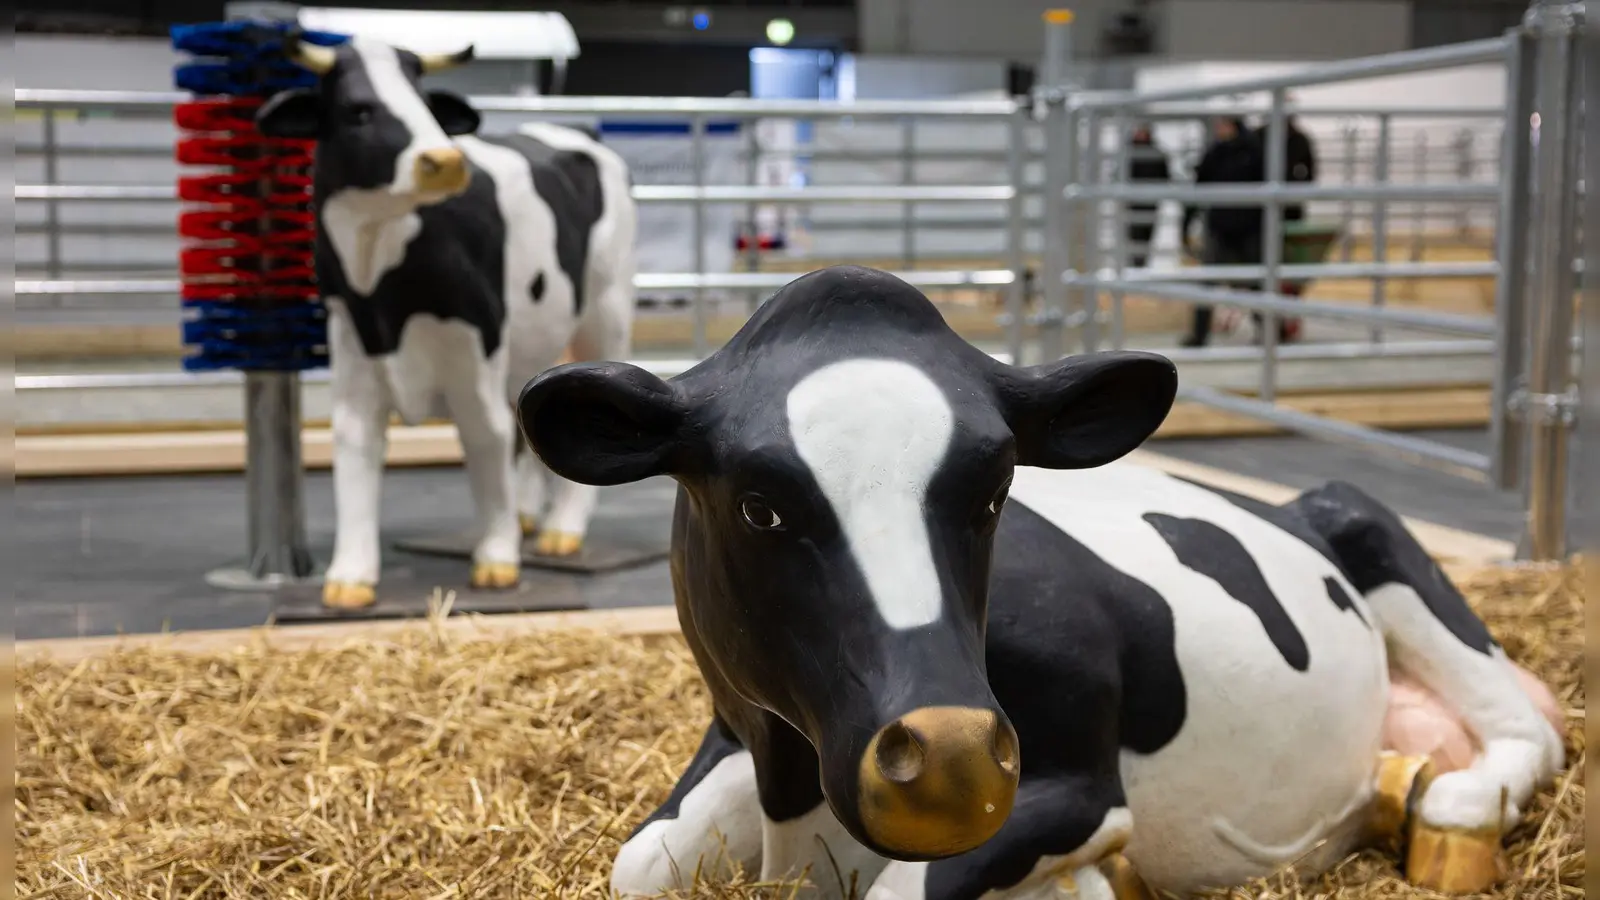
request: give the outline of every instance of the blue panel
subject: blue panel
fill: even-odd
[[[692,129],[690,123],[669,121],[601,121],[599,128],[601,135],[690,135]],[[711,122],[707,121],[704,132],[708,135],[731,135],[739,133],[741,124],[737,121]]]

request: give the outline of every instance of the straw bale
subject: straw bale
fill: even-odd
[[[601,897],[618,843],[666,794],[698,743],[710,706],[692,659],[679,637],[621,638],[558,632],[514,640],[459,636],[423,625],[396,636],[310,650],[274,650],[264,642],[227,653],[193,654],[145,646],[68,663],[36,658],[19,663],[16,702],[17,896],[25,898],[205,898],[476,900]],[[1460,582],[1513,656],[1550,682],[1569,713],[1572,774],[1583,771],[1582,597],[1571,570],[1520,568],[1467,573]],[[1526,900],[1582,896],[1584,784],[1570,774],[1541,796],[1511,838],[1515,878],[1493,896]],[[1393,860],[1364,853],[1317,882],[1298,886],[1286,876],[1232,894],[1236,898],[1422,898],[1396,878]],[[790,896],[794,885],[762,885],[736,875],[730,885],[708,876],[688,897],[728,900]]]

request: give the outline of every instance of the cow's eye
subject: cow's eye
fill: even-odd
[[[364,125],[369,123],[373,119],[374,112],[371,106],[362,104],[349,107],[347,111],[347,117],[350,123],[357,125]]]
[[[1008,497],[1011,482],[1008,480],[995,494],[989,502],[986,508],[987,515],[992,518],[998,515],[1002,509]]]
[[[740,512],[747,524],[758,530],[767,531],[779,529],[783,524],[781,517],[763,500],[757,497],[749,496],[740,501]]]

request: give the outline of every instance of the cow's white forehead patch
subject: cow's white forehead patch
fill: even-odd
[[[837,517],[879,613],[892,628],[908,629],[938,621],[941,611],[941,590],[924,515],[924,502],[930,484],[946,456],[954,431],[954,413],[944,393],[923,371],[907,363],[882,359],[855,359],[830,364],[803,378],[787,396],[787,417],[793,443]]]
[[[414,191],[414,165],[418,155],[425,151],[453,146],[422,97],[403,71],[397,51],[391,45],[358,37],[350,41],[377,96],[378,103],[404,124],[410,135],[409,145],[397,156],[390,190],[395,193],[410,193]]]

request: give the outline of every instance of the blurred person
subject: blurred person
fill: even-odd
[[[1263,260],[1263,212],[1259,205],[1218,204],[1203,208],[1190,203],[1185,208],[1181,231],[1186,243],[1191,223],[1197,218],[1201,220],[1203,234],[1198,256],[1204,265],[1259,265]],[[1265,161],[1260,141],[1238,116],[1225,116],[1213,121],[1213,143],[1205,151],[1195,170],[1194,184],[1259,183],[1265,181]],[[1184,347],[1202,347],[1209,341],[1214,309],[1204,304],[1195,306],[1191,331],[1179,344]],[[1259,280],[1253,279],[1245,282],[1214,282],[1215,286],[1259,291]],[[1256,322],[1259,330],[1261,320],[1257,315]]]
[[[1129,181],[1133,183],[1170,183],[1171,176],[1167,156],[1154,142],[1150,126],[1140,125],[1133,132],[1130,139],[1131,149],[1129,168]],[[1134,269],[1146,266],[1150,253],[1150,247],[1156,227],[1159,204],[1134,203],[1128,206],[1130,216],[1127,233],[1130,255],[1128,265]]]
[[[1299,127],[1297,118],[1291,115],[1285,117],[1286,133],[1286,160],[1285,171],[1286,181],[1290,183],[1310,183],[1316,180],[1316,158],[1314,142],[1308,134]],[[1284,206],[1284,221],[1303,221],[1305,211],[1304,204],[1298,203]],[[1255,132],[1264,154],[1270,153],[1270,124],[1265,123]]]

